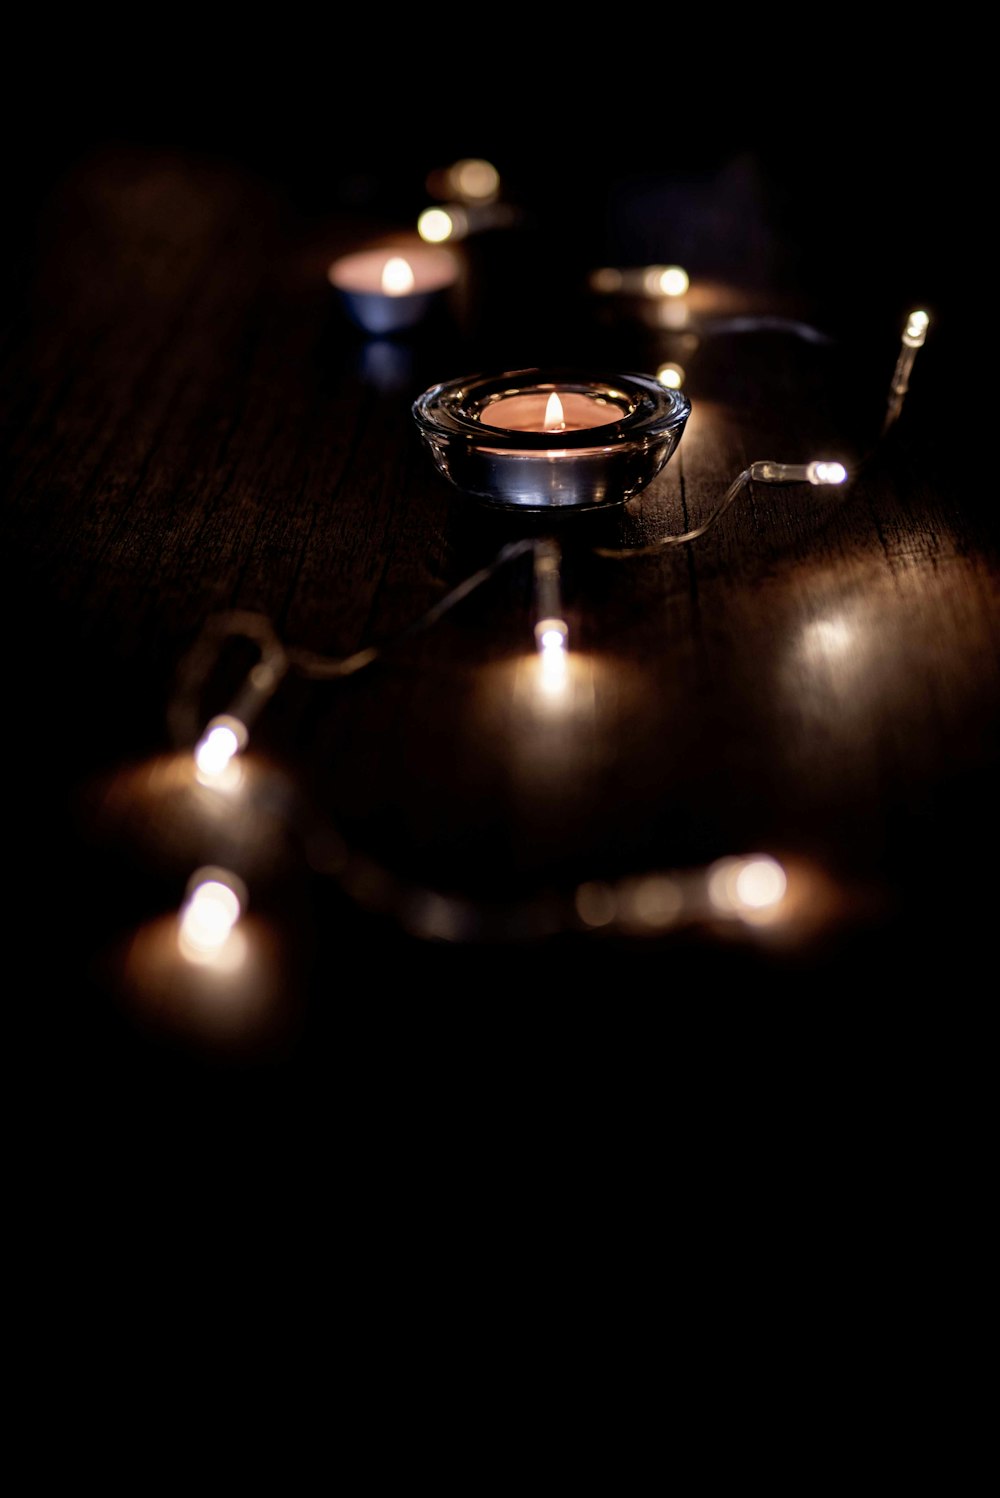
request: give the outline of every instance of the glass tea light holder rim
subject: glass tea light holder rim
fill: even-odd
[[[476,374],[432,386],[413,403],[413,416],[438,470],[457,488],[491,505],[514,510],[585,509],[623,503],[653,479],[676,449],[692,407],[683,391],[664,387],[653,376],[637,373],[606,373],[554,367],[506,371],[497,375]],[[524,413],[535,404],[540,413],[552,392],[566,399],[566,423],[553,428]],[[513,405],[523,425],[515,425],[502,407]],[[585,421],[591,404],[595,420]]]

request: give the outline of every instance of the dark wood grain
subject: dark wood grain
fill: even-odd
[[[174,912],[193,866],[230,859],[253,884],[252,909],[277,953],[280,1020],[263,1028],[255,1057],[314,1064],[339,1033],[330,1005],[384,1002],[400,982],[411,1001],[656,1004],[769,983],[776,994],[893,998],[930,971],[960,985],[986,942],[996,808],[998,667],[996,526],[986,505],[961,486],[936,414],[955,344],[945,313],[921,354],[902,420],[880,445],[876,440],[905,306],[880,304],[825,346],[774,333],[704,338],[697,348],[594,305],[575,281],[560,299],[532,278],[531,242],[469,244],[463,306],[413,337],[374,351],[344,319],[324,279],[332,255],[394,226],[345,214],[299,217],[277,188],[230,165],[146,152],[97,155],[44,198],[28,280],[13,282],[3,352],[7,478],[1,577],[13,678],[8,746],[28,781],[14,814],[25,865],[55,884],[67,934],[57,942],[66,991],[80,991],[71,1026],[113,1047],[138,1045],[148,1020],[121,974],[130,941]],[[694,410],[677,459],[625,510],[548,522],[492,513],[446,487],[420,448],[408,408],[426,385],[461,373],[533,363],[557,350],[610,367],[651,370],[667,356],[684,363]],[[336,656],[389,641],[519,534],[559,535],[575,674],[561,710],[543,702],[532,679],[530,559],[513,562],[431,629],[396,643],[377,666],[346,682],[285,681],[253,737],[267,804],[217,825],[199,824],[171,775],[168,707],[178,668],[210,615],[229,608],[263,612],[288,645]],[[415,887],[493,906],[569,901],[578,884],[692,867],[758,849],[807,870],[804,912],[793,933],[570,931],[547,939],[476,942],[441,943],[415,933],[405,905]],[[751,460],[867,459],[845,490],[755,487],[696,545],[623,561],[596,556],[594,547],[638,545],[698,523]],[[718,285],[718,310],[813,310],[786,287],[749,287]],[[336,873],[342,836],[360,860],[345,887]],[[213,1049],[196,1029],[169,1056]]]

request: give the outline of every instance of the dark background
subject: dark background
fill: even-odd
[[[745,265],[750,276],[782,280],[840,310],[892,295],[903,305],[954,295],[959,264],[968,276],[980,253],[986,101],[971,45],[950,31],[933,39],[876,31],[866,13],[840,9],[799,28],[762,16],[740,20],[647,7],[597,24],[572,9],[556,16],[416,15],[325,18],[321,26],[287,13],[281,28],[226,25],[219,18],[174,11],[161,29],[146,21],[135,31],[76,17],[59,27],[54,51],[38,21],[19,21],[10,53],[20,64],[5,100],[8,187],[29,199],[99,144],[173,147],[244,165],[280,185],[297,207],[317,212],[344,206],[404,222],[426,201],[423,184],[428,169],[466,155],[487,156],[500,168],[509,199],[527,206],[555,249],[582,261],[648,258],[641,229],[618,212],[622,195],[669,210],[672,193],[714,182],[737,162],[752,170],[776,233],[766,264]],[[734,258],[710,231],[679,247],[702,273]]]

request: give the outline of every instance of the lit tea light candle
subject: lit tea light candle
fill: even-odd
[[[603,395],[569,390],[542,391],[501,396],[484,407],[480,417],[481,425],[507,430],[542,432],[564,432],[570,430],[589,430],[621,420],[627,407]],[[555,455],[562,455],[561,449]]]
[[[450,251],[422,246],[386,247],[353,252],[333,262],[328,271],[328,279],[339,295],[346,312],[365,331],[376,334],[394,333],[414,326],[424,319],[440,296],[458,280],[458,263]]]
[[[682,391],[666,389],[650,376],[630,374],[603,378],[529,369],[491,377],[477,376],[432,387],[413,406],[414,417],[438,470],[461,490],[503,508],[583,508],[622,503],[641,489],[663,468],[679,442],[691,407]]]

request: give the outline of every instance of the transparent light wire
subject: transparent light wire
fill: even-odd
[[[809,881],[808,866],[759,849],[727,855],[712,862],[680,868],[656,868],[604,878],[592,878],[503,900],[427,885],[416,878],[398,872],[351,843],[326,814],[297,795],[285,817],[313,873],[330,880],[348,900],[373,914],[389,919],[418,940],[464,944],[532,942],[578,933],[666,939],[679,931],[725,927],[751,941],[765,934],[769,924],[795,923],[804,880]]]
[[[558,588],[558,545],[553,538],[520,540],[503,547],[491,561],[464,580],[392,639],[337,658],[301,648],[284,649],[266,616],[241,612],[222,614],[213,619],[182,668],[180,686],[175,694],[174,719],[190,718],[192,696],[208,677],[221,640],[240,634],[257,641],[262,651],[256,686],[252,671],[241,696],[229,708],[230,715],[246,723],[241,709],[257,712],[290,668],[310,680],[335,680],[349,677],[377,662],[387,650],[427,629],[516,558],[534,549],[536,556],[536,589],[547,568],[540,560],[547,555],[556,557],[553,575]],[[814,483],[841,483],[848,476],[836,462],[797,464],[757,461],[737,475],[714,510],[703,522],[680,533],[667,534],[637,547],[593,548],[594,555],[613,558],[653,555],[669,547],[690,544],[709,532],[753,481],[771,484]],[[832,343],[830,336],[802,321],[776,316],[762,315],[719,319],[703,327],[706,334],[748,334],[770,331],[786,332],[811,343]],[[916,352],[923,344],[929,324],[929,316],[920,310],[909,313],[890,393],[890,413],[899,414]],[[851,477],[855,479],[873,455],[869,454],[852,465]],[[837,478],[816,474],[821,469],[841,471]],[[552,617],[561,618],[561,600]],[[883,432],[892,424],[888,415]]]
[[[725,318],[716,318],[699,325],[698,332],[702,339],[718,336],[738,335],[771,332],[785,334],[814,345],[824,346],[833,345],[837,341],[833,336],[803,321],[775,315],[748,315]]]
[[[741,472],[729,487],[720,503],[701,524],[682,533],[667,533],[653,542],[634,547],[616,548],[592,548],[595,555],[611,558],[624,558],[658,553],[667,547],[688,544],[706,534],[753,481],[776,485],[807,483],[815,485],[834,485],[844,483],[849,475],[842,464],[832,461],[816,460],[807,464],[787,464],[768,461],[757,461]]]
[[[398,644],[430,628],[447,613],[495,575],[501,568],[534,548],[537,543],[532,539],[523,539],[503,547],[490,562],[463,581],[403,630],[381,645],[368,647],[340,659],[327,657],[319,653],[295,648],[288,652],[289,662],[298,674],[313,680],[334,679],[351,676],[369,666]]]
[[[180,663],[168,711],[168,727],[175,744],[199,742],[206,727],[201,700],[213,668],[218,664],[224,644],[235,639],[247,639],[258,648],[258,661],[247,673],[240,687],[222,714],[213,714],[208,723],[224,720],[242,727],[240,748],[245,747],[245,735],[280,685],[288,669],[289,659],[270,619],[263,614],[242,610],[232,610],[210,616],[194,645]]]

